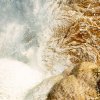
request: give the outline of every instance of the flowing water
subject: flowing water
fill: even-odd
[[[0,74],[0,100],[22,100],[22,97],[21,99],[16,97],[15,96],[19,94],[20,90],[24,88],[23,87],[22,85],[27,84],[27,81],[30,81],[31,87],[29,84],[29,87],[26,86],[28,89],[32,87],[32,84],[36,82],[40,82],[42,79],[41,68],[38,67],[37,58],[37,54],[39,46],[38,37],[40,34],[41,36],[41,32],[43,25],[41,24],[45,23],[43,24],[48,23],[45,21],[46,17],[46,10],[44,10],[44,8],[45,0],[0,0],[0,65],[0,72],[2,75]],[[33,71],[32,74],[29,68],[27,72],[25,71],[27,70],[26,66],[31,68],[31,70]],[[25,81],[21,81],[22,79],[26,77],[27,76],[26,80]],[[6,90],[1,89],[3,88],[6,88]],[[6,77],[7,77],[7,79],[3,79]],[[11,73],[11,77],[10,75],[9,73]],[[25,74],[29,74],[28,76]],[[12,72],[15,71],[15,73]],[[9,93],[6,92],[8,91]],[[21,97],[21,92],[20,95]],[[22,72],[22,76],[21,74]],[[13,79],[12,77],[13,75]],[[18,87],[17,85],[18,83]]]

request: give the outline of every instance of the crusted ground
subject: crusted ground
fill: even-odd
[[[67,76],[63,76],[65,77],[59,82],[55,84],[53,88],[52,88],[50,93],[48,95],[47,100],[100,100],[99,95],[100,89],[99,91],[100,87],[100,76],[97,76],[96,73],[97,70],[100,70],[100,66],[98,66],[95,64],[88,62],[83,62],[81,65],[76,68],[73,69],[71,73]]]
[[[98,0],[62,0],[64,1],[59,0],[51,3],[50,4],[48,12],[50,16],[49,17],[50,21],[51,20],[48,27],[44,32],[43,34],[47,35],[47,38],[45,37],[43,46],[44,44],[44,46],[41,50],[41,61],[43,65],[44,66],[50,71],[53,73],[59,73],[59,68],[62,72],[66,67],[72,66],[76,66],[81,62],[85,61],[89,61],[100,65],[100,20],[100,1]],[[52,35],[49,35],[47,34],[51,34]]]

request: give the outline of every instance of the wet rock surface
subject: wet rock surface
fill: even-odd
[[[100,71],[100,66],[98,66],[92,63],[88,62],[83,62],[80,66],[72,70],[73,71],[69,74],[71,75],[65,76],[64,77],[61,81],[54,85],[54,87],[53,87],[48,95],[47,99],[45,100],[89,100],[93,99],[94,100],[98,100],[100,99],[99,97],[99,93],[98,91],[100,86],[98,82],[99,82],[98,79],[99,81],[100,77],[98,77],[96,76],[96,72],[95,72],[98,68]]]

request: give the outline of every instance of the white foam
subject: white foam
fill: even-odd
[[[24,97],[28,91],[29,90],[39,83],[42,79],[42,75],[40,71],[39,73],[39,71],[34,69],[33,71],[29,66],[28,66],[20,62],[12,60],[4,59],[0,59],[0,100],[23,100],[24,98]]]

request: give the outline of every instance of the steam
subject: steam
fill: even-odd
[[[46,15],[43,7],[45,2],[44,0],[0,0],[0,74],[0,92],[1,90],[0,99],[5,100],[16,100],[14,99],[18,97],[18,100],[22,100],[22,96],[25,96],[24,92],[28,92],[29,89],[33,88],[37,83],[42,81],[44,76],[43,77],[44,74],[42,70],[38,65],[37,56],[39,47],[39,43],[38,40],[39,40],[38,36],[42,35],[41,34],[43,23],[46,23],[45,19],[46,17]],[[1,89],[3,88],[7,90],[5,90]],[[7,76],[7,79],[4,77]],[[2,83],[3,81],[4,83],[4,84]]]
[[[25,52],[29,51],[30,48],[35,48],[35,47],[37,48],[39,44],[38,45],[37,36],[41,29],[41,21],[40,17],[41,15],[40,8],[42,8],[41,2],[43,1],[39,0],[7,0],[0,0],[0,58],[4,57],[7,58],[7,57],[16,59],[25,63],[31,62],[28,60],[30,60],[28,56],[28,59],[24,52]],[[34,53],[34,49],[33,50]]]

